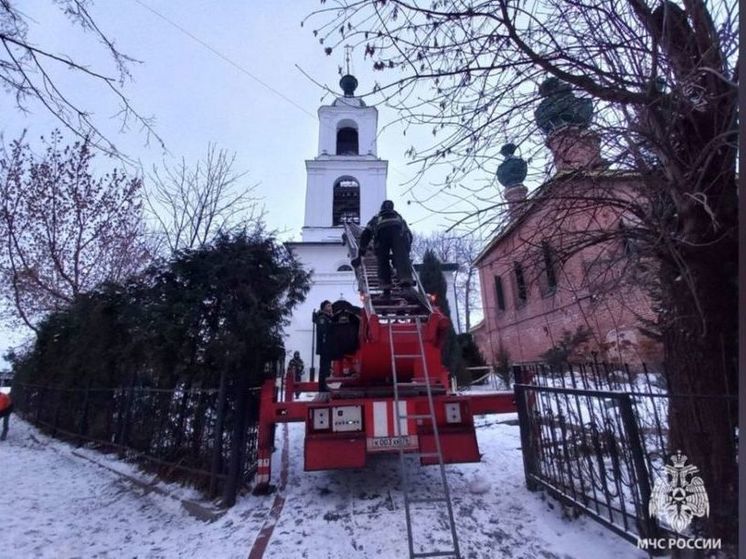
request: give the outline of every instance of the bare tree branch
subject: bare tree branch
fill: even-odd
[[[141,180],[129,178],[120,170],[115,169],[109,174],[95,178],[90,171],[93,154],[91,145],[85,141],[64,146],[61,133],[54,131],[48,140],[43,140],[46,152],[36,157],[23,137],[15,141],[0,154],[0,231],[4,240],[0,257],[0,295],[24,324],[34,331],[40,318],[70,303],[80,294],[86,292],[107,281],[120,281],[142,268],[149,259],[149,252],[144,243],[144,228],[140,198]]]
[[[254,194],[257,185],[243,185],[247,173],[234,171],[236,156],[209,143],[205,159],[190,167],[184,158],[176,165],[163,164],[162,169],[153,168],[145,197],[149,212],[158,225],[157,232],[170,252],[199,247],[213,239],[217,234],[244,227],[261,219],[261,213],[258,208],[258,200]]]
[[[129,65],[137,62],[120,51],[112,40],[100,27],[88,10],[92,0],[60,0],[56,3],[73,25],[94,36],[115,65],[117,77],[107,76],[63,54],[55,54],[35,44],[29,36],[28,16],[10,0],[1,0],[0,5],[0,80],[5,90],[15,97],[17,107],[26,113],[35,101],[55,117],[63,128],[68,130],[90,145],[107,153],[123,157],[114,144],[100,129],[89,111],[71,100],[71,91],[62,89],[53,77],[53,72],[59,68],[69,70],[95,87],[103,87],[117,105],[122,129],[127,129],[131,122],[135,122],[145,133],[147,142],[154,140],[163,147],[163,143],[153,127],[153,119],[138,112],[123,92],[124,83],[130,78]]]

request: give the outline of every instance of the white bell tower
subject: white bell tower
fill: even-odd
[[[387,161],[380,159],[377,154],[377,129],[378,113],[376,107],[367,107],[363,100],[353,95],[359,82],[349,73],[339,80],[344,96],[337,97],[331,104],[318,108],[319,130],[318,152],[315,158],[306,161],[307,178],[305,200],[305,213],[300,242],[289,242],[285,244],[297,256],[307,270],[313,270],[312,285],[305,303],[297,307],[286,330],[285,348],[288,362],[294,351],[299,351],[306,367],[304,375],[306,379],[312,363],[318,368],[318,360],[312,351],[312,314],[323,300],[335,301],[343,298],[356,305],[360,305],[355,277],[342,241],[343,223],[350,221],[363,225],[378,212],[386,196]]]
[[[319,131],[318,154],[314,159],[306,161],[307,179],[305,206],[305,217],[302,236],[304,242],[314,242],[339,239],[343,221],[350,220],[364,225],[377,212],[386,196],[386,181],[388,162],[377,157],[377,127],[378,113],[376,107],[367,107],[362,100],[353,95],[358,81],[349,74],[339,80],[344,92],[344,97],[338,97],[331,105],[319,107]]]

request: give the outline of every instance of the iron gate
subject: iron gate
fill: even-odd
[[[713,406],[735,406],[734,399],[726,396],[669,395],[663,375],[650,372],[643,366],[633,372],[626,366],[613,368],[605,364],[592,363],[558,372],[541,365],[514,366],[516,403],[519,417],[526,483],[530,490],[544,489],[560,501],[582,511],[629,541],[637,543],[639,539],[669,537],[674,532],[651,516],[648,509],[655,472],[662,472],[669,455],[669,411],[672,399],[710,398]]]

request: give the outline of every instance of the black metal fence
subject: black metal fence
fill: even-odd
[[[14,383],[13,396],[17,412],[25,419],[53,436],[91,445],[103,451],[116,451],[123,457],[134,459],[164,479],[185,481],[211,496],[219,494],[228,476],[228,466],[235,420],[236,397],[227,389],[198,389],[183,387],[162,389],[133,386],[116,388],[94,388],[89,386],[84,389],[62,388],[30,384]],[[237,485],[246,485],[252,480],[257,466],[257,423],[259,403],[259,388],[249,391],[247,427],[241,472]]]
[[[545,489],[556,498],[583,511],[620,535],[633,542],[641,538],[661,538],[668,529],[649,514],[648,507],[656,472],[661,472],[669,456],[669,410],[672,400],[679,398],[693,399],[705,396],[668,394],[664,374],[648,370],[643,364],[634,370],[625,365],[616,366],[596,362],[582,365],[568,366],[559,372],[539,364],[514,366],[513,371],[516,379],[515,390],[520,423],[526,482],[530,490]],[[735,406],[734,399],[723,396],[711,405]]]

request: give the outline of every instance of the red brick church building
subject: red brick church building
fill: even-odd
[[[540,361],[544,352],[573,340],[572,358],[579,359],[594,357],[611,362],[660,362],[662,353],[659,344],[646,335],[655,319],[650,299],[631,277],[626,265],[635,242],[619,234],[632,217],[623,210],[624,204],[604,202],[612,197],[617,200],[634,197],[636,177],[628,172],[615,171],[601,158],[599,137],[590,129],[593,108],[588,100],[578,98],[561,82],[550,78],[539,89],[544,98],[535,113],[537,123],[544,133],[554,161],[554,175],[529,195],[523,183],[527,173],[527,163],[513,155],[516,147],[510,143],[503,148],[504,161],[497,172],[508,206],[504,222],[474,261],[479,271],[484,318],[471,332],[488,363]],[[604,232],[616,232],[603,242]],[[590,237],[601,241],[587,242]]]

